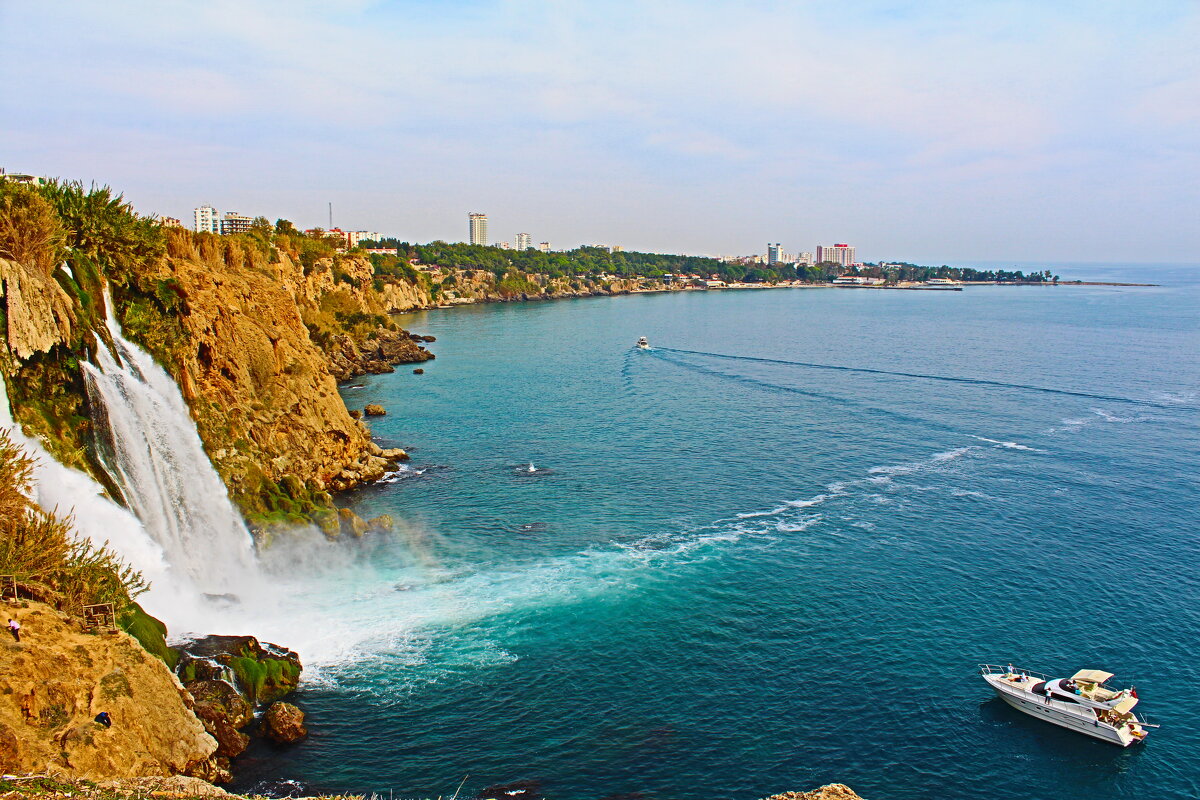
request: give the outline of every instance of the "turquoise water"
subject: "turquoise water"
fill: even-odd
[[[438,336],[425,375],[376,375],[343,392],[350,406],[381,402],[390,413],[372,424],[378,439],[410,447],[411,469],[355,497],[360,514],[394,514],[397,534],[347,549],[348,560],[315,583],[313,595],[345,619],[329,636],[346,646],[299,695],[314,730],[308,742],[287,750],[260,749],[242,760],[240,786],[280,789],[283,776],[305,790],[392,791],[398,797],[451,795],[465,776],[464,797],[492,784],[531,779],[547,797],[750,798],[842,780],[869,798],[1182,798],[1200,795],[1200,744],[1192,686],[1200,652],[1200,510],[1200,269],[1155,270],[1162,288],[986,287],[955,293],[835,290],[713,292],[473,307],[406,316],[406,327]],[[1025,717],[995,701],[975,670],[982,661],[1013,662],[1058,675],[1098,666],[1137,686],[1144,711],[1163,724],[1144,746],[1122,750]],[[1098,266],[1069,274],[1109,279],[1147,276]],[[657,349],[630,349],[641,334]]]

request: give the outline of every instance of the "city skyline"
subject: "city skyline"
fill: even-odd
[[[602,240],[656,252],[723,253],[756,251],[764,241],[855,241],[864,260],[955,261],[1196,261],[1200,236],[1192,214],[1200,199],[1200,61],[1192,46],[1200,32],[1200,9],[1185,1],[1133,6],[1066,3],[951,4],[947,2],[750,4],[698,2],[681,18],[669,4],[613,2],[584,6],[515,0],[465,6],[335,0],[325,4],[254,2],[239,5],[130,2],[73,5],[70,15],[39,3],[0,6],[10,56],[3,64],[5,126],[0,135],[5,167],[111,185],[145,212],[186,219],[196,197],[226,197],[233,208],[267,208],[304,226],[322,224],[328,200],[358,225],[416,240],[458,239],[461,208],[487,207],[498,230],[524,230],[531,220],[538,236],[566,247]],[[765,28],[788,47],[751,46]],[[53,49],[36,32],[55,30]]]

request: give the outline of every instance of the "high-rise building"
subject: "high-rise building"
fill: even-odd
[[[250,228],[253,218],[239,214],[233,211],[228,211],[220,221],[220,233],[223,235],[230,235],[248,232]]]
[[[855,258],[855,247],[842,243],[831,246],[818,246],[816,254],[816,263],[833,263],[843,266],[850,266],[856,263]]]
[[[487,224],[488,219],[486,214],[477,212],[469,214],[469,243],[473,245],[488,245],[488,240]]]
[[[798,254],[797,261],[800,264],[806,266],[811,266],[814,264],[813,253],[809,252],[802,252]]]
[[[781,256],[782,252],[780,243],[768,243],[767,250],[767,266],[773,266],[778,265],[782,260]]]
[[[528,249],[532,246],[531,234],[527,233],[518,233],[516,236],[516,243],[515,250],[522,251]]]
[[[217,210],[210,205],[204,205],[194,209],[194,229],[198,232],[208,232],[216,234],[220,234],[220,223]]]

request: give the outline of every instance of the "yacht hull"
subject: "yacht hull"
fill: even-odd
[[[1048,704],[1044,698],[1016,688],[1011,688],[999,680],[988,679],[989,684],[1003,701],[1012,707],[1028,715],[1070,730],[1124,747],[1128,746],[1137,740],[1125,729],[1116,729],[1095,719],[1057,709],[1062,704],[1056,701]]]

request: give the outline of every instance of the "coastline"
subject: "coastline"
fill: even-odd
[[[391,316],[491,303],[523,302],[644,294],[686,293],[730,291],[799,289],[804,290],[888,290],[937,292],[960,291],[967,287],[1097,287],[1158,288],[1163,284],[1102,281],[1073,280],[1056,282],[1028,281],[959,281],[955,285],[931,286],[921,282],[906,282],[890,285],[839,285],[831,283],[783,282],[773,284],[765,283],[733,283],[720,286],[671,286],[662,284],[609,287],[590,290],[564,291],[549,290],[539,294],[523,293],[511,296],[496,296],[488,294],[454,297],[448,302],[391,309]],[[636,279],[628,279],[620,283],[635,283]]]

